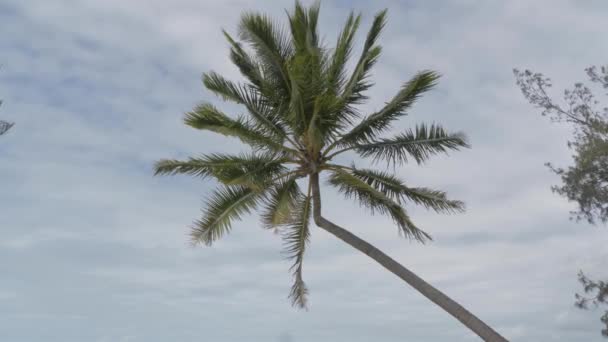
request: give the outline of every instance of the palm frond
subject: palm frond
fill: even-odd
[[[203,73],[202,78],[203,83],[206,88],[214,93],[226,101],[230,101],[239,104],[245,104],[245,101],[243,93],[243,89],[244,87],[229,80],[225,78],[217,73],[212,71],[213,72]]]
[[[248,54],[238,42],[226,31],[222,30],[225,37],[231,46],[230,53],[230,59],[238,68],[243,76],[247,78],[251,84],[255,86],[262,91],[262,89],[267,88],[262,73],[261,67],[254,57]]]
[[[406,112],[423,93],[433,88],[436,84],[436,82],[440,76],[436,72],[430,71],[423,71],[416,75],[402,87],[400,91],[380,110],[368,116],[341,138],[340,145],[345,146],[371,139],[375,139],[380,133],[389,128],[392,122],[405,114]]]
[[[389,215],[399,227],[401,232],[407,237],[413,238],[421,242],[432,239],[429,235],[415,226],[403,208],[396,202],[389,198],[389,197],[366,182],[343,170],[333,170],[329,179],[330,184],[334,186],[348,198],[354,198],[358,200],[360,204],[370,209],[372,213],[378,212],[384,215]]]
[[[311,155],[316,155],[320,152],[324,145],[325,140],[328,127],[323,125],[321,114],[323,110],[321,107],[322,98],[317,98],[314,105],[313,109],[313,113],[307,128],[306,133],[306,145]]]
[[[433,155],[441,153],[446,153],[450,150],[456,150],[469,147],[464,134],[459,132],[455,133],[449,133],[440,126],[432,124],[428,129],[426,125],[419,125],[413,132],[411,129],[403,133],[392,138],[383,139],[353,146],[355,151],[364,157],[373,157],[374,161],[385,160],[397,164],[402,164],[407,162],[411,156],[419,165]]]
[[[224,35],[231,46],[230,53],[230,58],[233,64],[239,69],[241,73],[250,83],[248,86],[252,87],[263,96],[266,101],[276,107],[278,112],[283,111],[277,107],[282,107],[286,93],[281,90],[279,82],[266,72],[255,56],[250,54],[243,48],[242,44],[238,42],[223,29]]]
[[[352,46],[355,34],[359,26],[361,15],[355,16],[353,12],[351,12],[341,32],[338,37],[333,53],[330,59],[330,63],[327,72],[328,83],[331,90],[334,94],[338,94],[344,85],[345,79],[344,69],[349,58],[352,52]]]
[[[296,201],[296,206],[290,221],[283,233],[283,238],[285,245],[284,251],[289,259],[294,260],[290,270],[293,272],[294,280],[289,296],[293,305],[302,308],[306,308],[308,290],[303,280],[302,275],[303,258],[310,235],[309,227],[311,215],[311,206],[312,204],[311,191],[310,183],[306,196],[300,192]]]
[[[300,4],[296,4],[296,10],[294,14],[289,16],[295,48],[295,53],[289,61],[287,69],[291,84],[291,89],[288,116],[294,134],[299,135],[305,134],[315,113],[322,113],[320,105],[327,88],[326,78],[325,74],[327,59],[324,49],[319,44],[316,30],[316,22],[319,8],[312,8],[307,11],[302,8]]]
[[[239,37],[244,41],[250,44],[255,51],[259,61],[266,75],[273,78],[277,86],[277,90],[285,94],[289,93],[290,82],[286,70],[286,62],[292,53],[293,47],[291,42],[281,26],[275,23],[266,15],[254,13],[247,13],[242,16],[239,28]]]
[[[375,16],[371,27],[366,38],[361,55],[350,78],[345,87],[342,96],[348,104],[357,104],[368,98],[362,93],[373,85],[368,79],[370,70],[376,62],[381,52],[381,47],[375,44],[386,22],[386,15],[387,11],[383,10]]]
[[[406,187],[402,193],[402,198],[407,199],[428,209],[432,209],[437,212],[445,212],[450,213],[465,212],[465,206],[464,202],[456,200],[449,200],[445,192],[424,187]]]
[[[386,172],[364,169],[356,169],[352,168],[352,175],[358,178],[384,194],[388,197],[400,203],[410,201],[416,204],[422,205],[427,209],[432,209],[437,212],[444,212],[448,213],[459,212],[463,212],[465,208],[464,203],[460,201],[448,199],[445,192],[430,189],[422,187],[407,187],[402,180],[395,176]]]
[[[402,192],[405,186],[402,181],[402,180],[393,175],[386,172],[374,170],[354,168],[354,165],[352,168],[348,168],[351,174],[374,188],[393,200],[400,202]]]
[[[287,134],[278,112],[273,106],[271,101],[269,101],[252,87],[238,85],[226,79],[222,76],[214,72],[203,74],[203,82],[206,88],[210,90],[222,98],[245,106],[252,119],[256,123],[256,127],[263,130],[267,135],[275,135],[281,138],[285,138]]]
[[[268,134],[263,130],[257,129],[256,124],[240,116],[235,119],[229,117],[211,104],[206,103],[196,107],[193,111],[186,113],[184,120],[185,124],[197,129],[210,131],[227,136],[235,137],[256,149],[268,149],[272,151],[282,151],[294,154],[298,152],[283,145],[283,139],[276,135]]]
[[[301,192],[296,181],[298,176],[292,176],[279,183],[270,190],[267,197],[267,204],[264,212],[262,215],[262,221],[266,228],[271,229],[277,229],[281,226],[289,224],[292,220],[293,214],[297,207],[297,205]]]
[[[240,220],[242,216],[250,212],[255,209],[264,194],[245,187],[225,187],[216,191],[206,202],[206,207],[202,218],[194,223],[191,233],[193,243],[203,243],[209,246],[231,230],[233,220]]]
[[[155,165],[155,175],[167,175],[186,174],[204,178],[213,177],[225,185],[234,186],[245,186],[256,190],[260,190],[267,186],[269,181],[288,170],[282,165],[288,160],[282,157],[277,157],[272,154],[265,153],[265,154],[235,156],[222,154],[212,154],[206,155],[196,158],[191,157],[184,161],[176,160],[160,160]]]
[[[306,50],[310,53],[315,53],[319,45],[317,26],[320,7],[320,3],[317,1],[307,9],[303,7],[301,3],[296,2],[293,14],[288,13],[289,25],[290,23],[291,36],[295,54],[299,54]]]

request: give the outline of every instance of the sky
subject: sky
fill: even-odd
[[[182,123],[183,113],[204,100],[236,113],[241,109],[222,102],[203,89],[199,76],[210,69],[239,81],[240,75],[230,63],[221,28],[235,33],[240,13],[256,9],[283,20],[293,1],[109,0],[3,0],[0,4],[0,99],[0,119],[17,122],[0,140],[0,340],[9,342],[202,341],[354,342],[365,341],[475,341],[479,339],[441,309],[362,254],[315,227],[303,267],[310,292],[309,311],[294,310],[287,301],[291,279],[279,236],[262,229],[255,214],[234,225],[232,233],[211,247],[190,247],[187,227],[199,217],[201,205],[216,183],[188,177],[153,177],[153,163],[160,158],[181,158],[202,153],[246,151],[246,147],[231,139],[191,129]],[[324,41],[332,45],[351,8],[364,13],[356,52],[375,12],[388,7],[388,24],[380,41],[384,49],[373,75],[376,86],[369,92],[371,100],[360,109],[365,113],[381,107],[417,70],[434,69],[444,75],[436,89],[424,96],[394,128],[395,133],[419,123],[440,123],[452,131],[465,131],[473,148],[433,159],[423,166],[405,165],[396,172],[410,184],[440,189],[468,204],[465,214],[441,215],[408,205],[413,220],[435,239],[425,246],[400,238],[391,220],[372,215],[329,189],[323,190],[325,216],[366,239],[465,306],[512,341],[601,341],[599,312],[574,309],[574,294],[580,290],[576,275],[580,268],[595,276],[606,276],[608,233],[607,229],[569,220],[569,211],[577,207],[549,190],[560,181],[543,164],[569,165],[571,152],[565,147],[572,130],[566,125],[552,124],[524,100],[511,72],[514,67],[542,72],[554,80],[552,95],[559,99],[562,90],[585,78],[584,67],[605,64],[608,53],[605,24],[608,2],[602,0],[486,1],[322,1],[320,25]],[[364,162],[349,154],[341,162]]]

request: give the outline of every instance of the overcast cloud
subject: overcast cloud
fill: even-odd
[[[192,130],[182,124],[182,113],[205,99],[234,110],[203,91],[200,74],[211,69],[238,79],[238,71],[229,64],[220,27],[234,33],[240,12],[254,8],[284,19],[284,11],[293,1],[109,0],[4,0],[0,2],[0,99],[0,119],[17,122],[11,131],[0,138],[0,340],[20,342],[133,341],[279,341],[283,342],[434,341],[476,341],[475,337],[451,317],[376,264],[319,229],[314,229],[304,273],[311,292],[309,312],[293,310],[286,298],[290,288],[289,262],[282,259],[280,237],[261,229],[254,215],[235,225],[232,234],[211,248],[191,248],[188,244],[188,225],[198,217],[202,200],[215,184],[186,177],[151,177],[154,160],[214,151],[241,151],[245,147],[229,139]],[[573,205],[549,191],[558,180],[542,163],[569,164],[568,127],[552,124],[527,103],[514,83],[511,68],[532,68],[554,78],[555,93],[584,78],[584,67],[607,63],[606,24],[608,1],[484,1],[323,1],[320,26],[326,42],[333,42],[350,7],[364,12],[364,30],[377,10],[389,7],[389,22],[381,41],[385,49],[373,76],[376,84],[366,111],[380,107],[416,70],[435,69],[444,75],[436,90],[425,96],[396,130],[421,122],[435,122],[468,133],[473,149],[434,159],[423,167],[408,164],[397,172],[411,184],[438,188],[467,203],[466,214],[446,216],[411,207],[411,215],[436,241],[424,247],[399,238],[389,219],[374,217],[329,190],[324,191],[325,215],[364,237],[444,291],[514,341],[602,341],[598,312],[584,312],[573,307],[577,270],[606,276],[608,230],[568,221]]]

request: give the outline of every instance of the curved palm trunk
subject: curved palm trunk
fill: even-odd
[[[358,237],[347,230],[325,219],[321,214],[321,201],[319,187],[319,179],[318,174],[313,174],[310,179],[312,183],[312,192],[314,204],[314,209],[313,214],[316,225],[334,235],[356,249],[373,259],[395,275],[402,279],[421,293],[430,300],[442,308],[479,336],[486,341],[507,341],[507,340],[478,318],[459,304],[422,279],[374,246]]]

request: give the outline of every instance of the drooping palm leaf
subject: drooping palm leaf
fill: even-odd
[[[264,212],[262,215],[262,221],[265,226],[270,229],[277,229],[281,226],[289,224],[292,220],[292,215],[297,208],[298,198],[301,192],[296,181],[297,179],[297,175],[295,175],[278,184],[272,188],[268,194],[267,204]]]
[[[416,204],[422,205],[428,209],[432,209],[437,212],[445,212],[449,213],[456,212],[463,212],[465,207],[463,202],[454,200],[449,200],[444,192],[421,187],[407,187],[404,182],[395,176],[386,172],[363,169],[352,169],[352,175],[360,179],[394,200],[403,203],[410,201]]]
[[[203,217],[195,222],[192,228],[191,236],[194,243],[203,243],[210,246],[214,241],[219,239],[231,229],[232,221],[241,219],[242,215],[249,213],[254,210],[262,198],[263,193],[257,192],[245,187],[226,187],[215,191],[213,195],[206,201]]]
[[[304,255],[310,236],[309,224],[310,224],[312,200],[311,193],[310,184],[306,195],[299,193],[296,200],[296,204],[289,223],[284,231],[283,237],[285,245],[285,252],[288,258],[294,261],[290,269],[293,272],[294,280],[289,297],[294,305],[302,308],[306,308],[308,290],[302,276],[302,271]]]
[[[421,242],[431,239],[429,235],[415,226],[403,208],[396,202],[364,181],[352,175],[345,171],[337,169],[332,171],[328,182],[335,187],[348,198],[354,198],[358,200],[360,204],[370,209],[372,213],[377,212],[381,214],[389,215],[398,226],[400,230],[405,236],[413,238]]]

